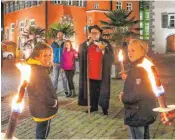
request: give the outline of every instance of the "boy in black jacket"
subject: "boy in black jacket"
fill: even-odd
[[[130,70],[127,75],[123,74],[124,79],[126,78],[123,92],[119,97],[122,102],[123,102],[125,109],[125,116],[124,120],[125,124],[129,126],[130,133],[132,139],[148,139],[150,138],[149,131],[149,125],[153,123],[154,123],[156,116],[155,112],[151,110],[156,107],[156,98],[153,92],[150,81],[149,80],[147,71],[144,68],[137,66],[142,63],[142,62],[146,56],[146,54],[148,51],[148,45],[140,40],[133,40],[129,43],[128,50],[128,54],[129,58],[131,61],[131,66]]]
[[[50,63],[52,60],[52,48],[46,45],[46,44],[41,43],[36,45],[31,56],[27,61],[28,64],[31,65],[31,73],[30,82],[27,87],[29,99],[29,106],[31,114],[33,117],[34,121],[38,122],[37,123],[36,132],[36,139],[46,139],[49,133],[51,119],[55,117],[58,109],[58,102],[56,94],[48,72],[48,67]]]

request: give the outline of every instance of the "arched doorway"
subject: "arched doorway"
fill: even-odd
[[[167,52],[175,52],[175,34],[168,36],[167,39]]]

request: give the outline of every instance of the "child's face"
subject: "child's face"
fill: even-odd
[[[133,62],[137,60],[143,56],[145,55],[145,54],[144,50],[139,47],[138,44],[130,44],[128,47],[128,53],[129,59]]]
[[[71,48],[71,46],[70,42],[66,42],[65,45],[66,48],[69,49]]]
[[[38,58],[42,65],[47,66],[49,66],[52,60],[53,55],[52,50],[53,49],[45,49],[47,50],[43,50],[39,58]]]

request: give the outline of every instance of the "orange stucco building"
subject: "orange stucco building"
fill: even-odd
[[[100,25],[100,20],[108,20],[104,14],[110,10],[114,10],[117,8],[121,8],[134,11],[131,16],[135,15],[136,19],[139,19],[139,1],[122,1],[118,2],[113,0],[99,1],[101,0],[91,1],[80,0],[76,1],[70,0],[44,1],[37,1],[12,1],[4,2],[4,8],[5,6],[4,15],[4,39],[12,41],[16,43],[17,50],[21,50],[20,49],[21,44],[26,40],[22,36],[23,31],[30,26],[38,26],[47,30],[52,23],[59,22],[63,16],[67,15],[71,16],[73,20],[73,24],[75,31],[75,36],[70,39],[73,41],[74,48],[78,48],[79,44],[85,40],[87,35],[86,30],[86,25],[90,26],[91,25],[96,24]],[[48,42],[50,45],[53,40],[48,40]]]

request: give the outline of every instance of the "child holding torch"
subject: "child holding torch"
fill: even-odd
[[[147,71],[142,67],[137,66],[142,63],[145,58],[147,58],[146,55],[148,51],[148,45],[140,40],[133,40],[129,43],[128,50],[128,54],[129,58],[131,61],[131,66],[129,71],[127,75],[123,73],[123,79],[126,79],[124,85],[123,93],[121,93],[119,97],[122,102],[123,102],[125,109],[125,115],[124,120],[125,124],[129,126],[130,133],[132,139],[149,139],[150,137],[149,132],[149,128],[150,124],[154,123],[156,117],[156,113],[152,111],[154,110],[152,109],[156,107],[156,98],[153,92],[152,88],[148,75]]]
[[[52,48],[47,45],[43,43],[38,43],[35,47],[30,57],[27,61],[27,62],[31,67],[31,73],[30,82],[27,87],[29,99],[29,106],[31,114],[32,115],[34,120],[37,124],[36,131],[36,139],[46,139],[49,133],[51,119],[55,117],[58,109],[58,103],[57,96],[50,78],[48,70],[48,65],[49,67],[51,60],[52,62]]]

